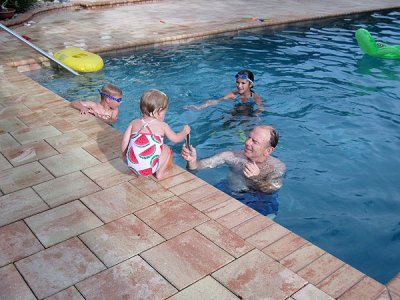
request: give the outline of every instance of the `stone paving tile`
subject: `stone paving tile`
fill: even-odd
[[[176,185],[168,189],[171,191],[171,192],[178,196],[189,191],[201,186],[206,185],[206,182],[202,180],[199,178],[195,178],[195,179]]]
[[[326,252],[312,244],[308,243],[302,247],[284,258],[279,262],[296,273],[301,269],[308,265],[319,257]]]
[[[66,175],[57,178],[32,187],[50,207],[53,207],[72,201],[99,191],[102,189],[81,172],[79,171]]]
[[[171,238],[209,220],[209,218],[182,200],[177,197],[169,199],[151,206],[135,213],[138,217],[164,237],[167,239]]]
[[[390,295],[388,290],[386,290],[375,299],[377,300],[400,300],[400,297],[397,296],[396,298],[395,294],[393,297]]]
[[[22,144],[24,144],[41,140],[51,137],[63,134],[54,127],[50,125],[46,126],[39,127],[33,128],[28,128],[17,131],[11,132],[11,136],[12,134],[16,140]]]
[[[221,205],[226,202],[232,198],[230,196],[222,192],[217,193],[209,195],[203,198],[196,202],[193,202],[192,205],[193,206],[198,209],[198,210],[203,211],[209,210],[218,205]]]
[[[83,296],[81,295],[77,289],[73,286],[72,286],[54,295],[47,298],[45,299],[48,300],[66,300],[64,299],[73,300],[84,300]]]
[[[47,168],[54,176],[59,177],[76,171],[94,166],[100,163],[98,160],[89,154],[84,150],[80,148],[77,148],[70,151],[57,155],[40,160],[41,164]]]
[[[93,211],[103,222],[107,223],[154,204],[154,201],[131,184],[126,182],[121,184],[99,192],[81,198],[81,201]]]
[[[208,276],[190,286],[169,298],[167,300],[188,300],[186,299],[195,300],[202,300],[206,299],[213,300],[211,299],[220,300],[239,300],[239,298],[235,296],[232,292],[219,283],[213,278]]]
[[[400,295],[400,273],[398,273],[387,285],[388,288],[392,291],[393,291],[399,295]]]
[[[8,133],[3,133],[5,134],[0,134],[0,151],[4,151],[3,150],[11,147],[15,147],[21,145]]]
[[[14,222],[43,211],[49,208],[43,200],[30,188],[27,188],[10,194],[4,195],[0,197],[0,226]]]
[[[293,272],[287,269],[260,251],[255,249],[212,274],[213,277],[236,294],[243,299],[284,299],[296,292],[306,284],[306,281]]]
[[[11,264],[4,267],[0,268],[0,294],[2,299],[13,299],[20,300],[18,299],[31,300],[36,300],[36,298],[31,291],[21,276],[18,272],[14,265]]]
[[[314,261],[299,271],[298,274],[305,279],[314,285],[316,285],[324,279],[326,278],[343,266],[344,262],[335,257],[328,253],[325,253]]]
[[[400,300],[400,295],[390,290],[387,290],[389,295],[389,299],[392,300]]]
[[[81,147],[85,150],[100,161],[102,162],[106,162],[113,159],[118,158],[120,155],[120,148],[119,151],[114,150],[110,145],[100,145],[96,143],[93,143],[83,147]]]
[[[145,193],[155,201],[158,202],[165,200],[174,196],[174,194],[149,177],[144,177],[142,176],[137,178],[130,181],[129,182],[140,190]]]
[[[0,153],[0,171],[1,171],[12,168],[13,167],[4,156]]]
[[[22,104],[13,104],[15,105],[10,105],[1,109],[0,110],[0,118],[3,119],[8,119],[13,117],[17,117],[18,115],[23,114],[29,113],[32,111],[24,105]]]
[[[290,233],[290,231],[282,226],[276,223],[273,224],[260,231],[245,240],[247,241],[256,247],[260,250],[261,250],[282,238],[286,235]]]
[[[57,117],[52,113],[48,110],[42,110],[44,111],[36,112],[32,112],[28,114],[21,114],[17,117],[21,120],[31,128],[45,126],[45,125],[49,125],[49,120],[53,120]]]
[[[208,185],[203,185],[180,195],[180,198],[191,204],[196,202],[203,198],[214,195],[220,193],[221,193],[218,189],[212,186],[207,184]]]
[[[263,249],[262,250],[263,252],[271,257],[276,260],[279,261],[285,257],[303,246],[307,243],[307,241],[301,237],[291,232],[289,234],[285,236]]]
[[[161,244],[142,253],[141,256],[151,265],[164,277],[176,287],[180,290],[184,288],[212,272],[222,267],[234,259],[234,258],[211,242],[195,230],[190,230]]]
[[[359,271],[352,267],[346,264],[331,275],[319,283],[317,287],[333,297],[337,298],[361,280],[365,275]]]
[[[45,247],[49,247],[50,246],[87,231],[102,225],[103,223],[88,209],[78,200],[67,204],[60,206],[25,219],[26,222],[31,229],[36,235]]]
[[[33,291],[38,298],[43,298],[54,294],[105,269],[105,267],[85,246],[78,238],[73,238],[68,240],[30,256],[15,263],[17,268]]]
[[[114,265],[154,246],[164,241],[164,240],[158,233],[154,231],[134,215],[129,215],[127,216],[102,226],[84,234],[80,235],[81,240],[85,243],[90,250],[95,253],[98,258],[108,267],[110,267]]]
[[[0,266],[3,266],[9,263],[11,263],[35,253],[43,249],[44,248],[31,232],[24,222],[20,221],[15,223],[0,227]]]
[[[7,133],[5,132],[17,131],[28,127],[22,122],[22,121],[15,117],[7,119],[0,118],[0,134]]]
[[[13,166],[18,166],[34,161],[49,157],[59,153],[47,143],[41,139],[41,141],[30,143],[9,148],[5,149],[2,151],[5,157],[10,161]]]
[[[127,166],[122,159],[118,158],[107,162],[99,164],[93,167],[83,170],[83,172],[100,186],[104,189],[108,188],[127,181],[131,180],[136,177],[129,170]]]
[[[47,142],[56,149],[59,153],[67,152],[76,148],[83,147],[90,145],[95,143],[95,141],[89,138],[81,131],[77,129],[72,130],[58,136],[54,136],[46,139]]]
[[[53,120],[49,120],[49,124],[53,126],[57,129],[63,133],[70,131],[76,128],[76,127],[73,123],[68,120],[62,119],[57,119]]]
[[[42,165],[37,162],[34,162],[14,168],[13,168],[0,171],[0,189],[5,193],[10,193],[33,185],[38,184],[43,182],[54,178]]]
[[[245,205],[245,206],[242,207],[218,219],[217,218],[217,222],[230,229],[258,215],[259,215],[259,213],[253,209]]]
[[[222,217],[240,208],[244,207],[244,204],[243,204],[239,201],[233,198],[229,197],[228,200],[209,208],[205,209],[203,212],[208,216],[213,219],[217,219]],[[205,200],[203,199],[202,203]]]
[[[158,180],[159,184],[168,189],[169,189],[174,186],[190,181],[197,178],[192,174],[188,172],[184,172],[178,174],[159,181]]]
[[[335,299],[325,293],[314,286],[310,284],[309,284],[297,292],[292,296],[293,299],[298,300],[316,299],[321,300],[333,300]]]
[[[245,239],[253,235],[269,226],[276,223],[274,221],[261,215],[259,215],[252,218],[248,220],[249,221],[244,222],[233,228],[232,227],[232,231],[236,233],[240,236]]]
[[[364,277],[363,279],[350,289],[343,294],[343,295],[338,298],[341,300],[347,300],[356,299],[371,300],[375,299],[385,290],[385,286],[384,285],[369,277]]]
[[[237,258],[250,251],[255,247],[249,244],[237,235],[228,229],[214,221],[211,220],[202,224],[195,228],[199,232],[210,240],[217,245],[233,256]]]
[[[164,299],[174,294],[177,290],[154,270],[154,269],[139,256],[135,257],[102,272],[75,285],[77,288],[86,299]]]

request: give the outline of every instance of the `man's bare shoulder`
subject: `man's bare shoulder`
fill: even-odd
[[[269,156],[268,163],[270,166],[274,168],[275,172],[283,174],[286,172],[286,167],[285,163],[278,159],[278,158],[271,156]]]

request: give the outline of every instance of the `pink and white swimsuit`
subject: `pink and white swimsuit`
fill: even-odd
[[[141,120],[143,124],[141,128],[138,132],[131,134],[127,152],[126,156],[129,169],[136,175],[147,176],[154,174],[158,170],[159,166],[159,161],[163,145],[163,136],[153,134],[149,126],[149,125],[153,120],[149,122],[145,122],[142,118]],[[145,129],[149,132],[141,132]]]

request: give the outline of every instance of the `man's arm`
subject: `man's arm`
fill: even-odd
[[[213,168],[221,164],[225,163],[228,158],[232,156],[233,151],[226,151],[222,152],[210,157],[203,159],[199,161],[197,159],[197,153],[195,147],[194,147],[190,145],[190,150],[187,148],[185,144],[184,144],[182,148],[182,152],[181,154],[182,158],[186,160],[187,162],[187,168],[191,170],[209,168]]]

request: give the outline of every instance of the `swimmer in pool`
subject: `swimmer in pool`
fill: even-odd
[[[255,93],[253,89],[254,83],[254,74],[249,70],[242,70],[235,75],[236,85],[237,90],[232,91],[226,94],[225,96],[218,99],[208,100],[200,106],[193,105],[189,105],[184,108],[188,108],[186,109],[200,110],[223,101],[234,100],[234,112],[237,113],[248,114],[252,113],[257,116],[261,114],[265,110],[263,102],[260,96]],[[257,109],[254,112],[254,106],[257,105]]]
[[[234,189],[244,191],[246,190],[257,191],[270,194],[280,189],[283,184],[283,178],[286,168],[284,163],[271,155],[277,145],[279,138],[278,132],[273,127],[265,125],[261,125],[254,128],[248,136],[244,144],[244,150],[240,151],[225,151],[210,157],[197,161],[197,150],[191,144],[188,148],[183,144],[181,155],[187,162],[187,168],[191,170],[217,167],[218,165],[225,164],[229,165],[231,170],[229,178]]]
[[[113,123],[117,121],[119,112],[118,108],[121,103],[122,99],[122,90],[118,87],[112,84],[108,83],[103,86],[101,90],[99,90],[100,96],[100,102],[84,101],[80,101],[76,100],[71,102],[71,106],[76,109],[79,109],[81,114],[89,114],[93,115],[107,123]]]

